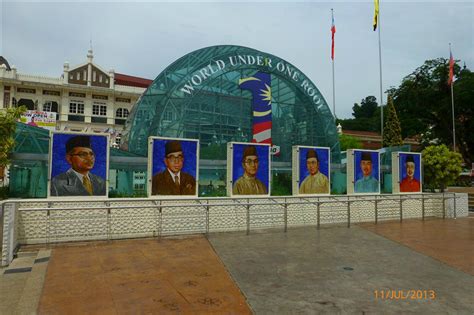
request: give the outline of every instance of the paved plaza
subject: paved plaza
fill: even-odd
[[[281,229],[256,231],[247,234],[240,232],[211,234],[207,239],[201,235],[177,238],[149,239],[61,244],[47,248],[36,246],[24,247],[10,266],[1,270],[0,291],[0,314],[152,314],[245,314],[390,313],[443,313],[472,314],[474,310],[474,215],[466,218],[454,219],[406,220],[402,223],[393,221],[376,224],[363,224],[351,226],[326,226],[318,230],[314,227],[290,228],[286,234]]]

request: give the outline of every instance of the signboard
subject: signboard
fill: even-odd
[[[31,126],[39,127],[50,130],[56,130],[56,119],[57,113],[53,112],[39,111],[31,110],[27,110],[20,118],[21,122]]]

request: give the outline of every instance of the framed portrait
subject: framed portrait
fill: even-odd
[[[293,146],[292,150],[293,178],[293,195],[330,195],[330,148],[324,147],[300,146]]]
[[[194,139],[155,137],[149,137],[148,160],[148,183],[147,188],[148,196],[154,196],[171,197],[175,196],[188,197],[198,197],[198,184],[199,172],[198,168],[199,156],[199,140]]]
[[[422,193],[422,179],[421,168],[422,164],[421,153],[401,152],[392,152],[392,187],[393,193]]]
[[[355,149],[351,150],[347,150],[347,190],[348,194],[380,194],[380,156],[378,151],[374,150],[358,150]]]
[[[266,144],[248,143],[230,142],[227,147],[228,148],[227,157],[227,194],[232,197],[235,196],[270,196],[270,172],[271,168],[270,161],[270,145]]]
[[[50,131],[50,138],[49,166],[48,189],[48,197],[107,197],[108,193],[109,146],[109,134],[65,132],[58,132]]]

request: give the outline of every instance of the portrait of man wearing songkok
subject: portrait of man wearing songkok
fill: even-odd
[[[154,139],[153,150],[153,172],[151,195],[197,195],[197,190],[196,179],[197,141]]]
[[[302,160],[303,156],[300,156],[300,178],[299,194],[330,194],[330,186],[328,176],[323,173],[322,166],[328,172],[328,150],[324,149],[306,148],[300,148],[300,155],[304,154],[304,165]],[[318,155],[324,155],[325,159],[321,159]],[[318,150],[321,152],[318,154]],[[320,163],[323,162],[323,165]]]
[[[51,165],[52,171],[52,177],[50,187],[50,196],[107,196],[106,185],[108,141],[106,136],[73,135],[69,134],[53,134],[53,148]]]
[[[240,161],[234,156],[234,168],[233,172],[234,176],[239,176],[236,174],[241,174],[234,182],[232,189],[232,195],[264,195],[268,194],[268,158],[269,146],[245,145],[234,144],[234,153],[238,155],[242,154]]]

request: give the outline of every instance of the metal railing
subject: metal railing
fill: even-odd
[[[19,214],[17,219],[19,232],[18,238],[20,243],[51,243],[74,240],[89,240],[127,238],[151,236],[160,238],[164,235],[189,234],[203,233],[207,235],[211,232],[220,231],[234,231],[245,230],[248,235],[253,230],[269,228],[282,228],[286,233],[289,226],[312,225],[319,229],[322,224],[343,223],[349,227],[355,222],[372,222],[377,223],[382,220],[388,220],[418,217],[424,220],[427,216],[446,217],[446,202],[452,199],[454,203],[454,217],[456,217],[456,199],[454,193],[441,193],[437,194],[371,195],[308,197],[297,196],[279,197],[230,198],[214,198],[164,199],[154,198],[132,199],[66,200],[9,200],[3,203],[17,203]],[[414,210],[415,214],[405,214]]]

